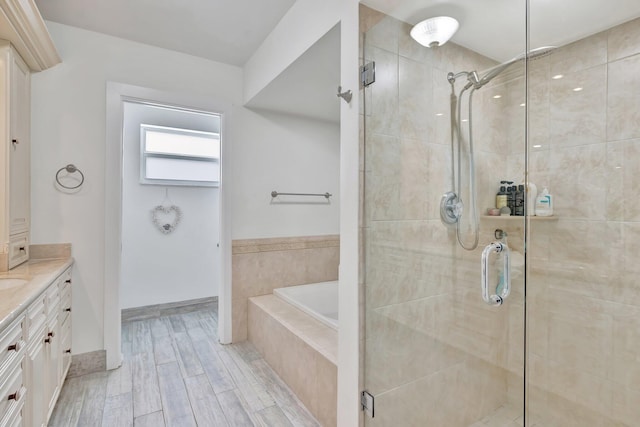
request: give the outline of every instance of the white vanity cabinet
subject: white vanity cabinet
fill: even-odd
[[[26,347],[24,339],[23,326],[24,316],[20,316],[17,320],[14,320],[10,326],[0,333],[0,425],[5,426],[10,426],[21,425],[22,415],[26,394],[26,388],[24,378],[24,368],[23,361]]]
[[[0,176],[0,204],[3,213],[0,217],[0,235],[2,239],[2,250],[8,253],[8,265],[1,266],[0,271],[12,268],[28,260],[29,255],[30,200],[30,70],[24,61],[8,42],[0,40],[0,83],[4,86],[0,93],[0,163],[9,173]]]
[[[46,288],[9,327],[0,332],[0,350],[10,349],[0,354],[0,427],[39,427],[46,426],[54,408],[70,365],[71,346],[71,267],[69,267]]]

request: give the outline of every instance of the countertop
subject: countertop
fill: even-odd
[[[9,271],[0,273],[0,279],[7,278],[25,279],[29,280],[26,284],[6,290],[0,290],[0,332],[4,329],[14,320],[60,275],[74,262],[72,257],[59,259],[33,259]]]

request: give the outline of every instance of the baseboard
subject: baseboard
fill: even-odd
[[[140,307],[129,308],[121,310],[121,321],[124,322],[155,318],[166,315],[183,313],[203,308],[203,306],[212,305],[217,305],[218,297],[214,296],[215,297],[209,297],[183,301],[152,305]]]
[[[98,350],[96,351],[73,355],[70,367],[67,376],[67,378],[75,377],[97,372],[101,372],[106,371],[106,350]]]

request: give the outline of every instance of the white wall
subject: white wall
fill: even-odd
[[[46,22],[63,61],[60,65],[32,77],[32,243],[72,242],[75,260],[73,330],[74,354],[103,349],[104,257],[105,211],[105,180],[118,179],[105,173],[105,125],[106,81],[113,81],[166,91],[206,96],[235,105],[231,130],[233,182],[228,184],[235,197],[232,202],[232,238],[326,234],[337,234],[339,195],[337,172],[334,186],[324,178],[338,166],[338,132],[335,126],[311,121],[254,112],[238,106],[242,98],[242,72],[239,68],[59,24]],[[311,205],[303,206],[289,205],[291,210],[271,204],[268,192],[287,182],[298,183],[307,191],[318,188],[336,194],[330,209]],[[73,195],[61,194],[54,189],[53,181],[56,170],[68,163],[74,163],[83,170],[87,180],[82,191]],[[270,144],[279,144],[289,150],[277,156]],[[334,147],[318,149],[314,146],[324,142]],[[317,162],[306,154],[311,153],[322,158],[323,162]],[[334,152],[336,157],[331,159],[324,149]],[[283,181],[271,182],[274,173]],[[307,166],[306,174],[302,174],[300,168]],[[325,220],[333,224],[324,226]]]
[[[339,127],[334,123],[317,121],[295,117],[243,109],[240,121],[252,123],[252,126],[237,126],[235,137],[243,143],[234,146],[234,156],[232,207],[234,214],[233,239],[335,234],[339,234],[339,209],[340,199],[339,176],[339,160],[340,152]],[[334,195],[328,201],[322,197],[310,197],[281,196],[272,200],[270,194],[273,190],[284,192],[323,193],[328,192]]]
[[[122,245],[120,308],[136,307],[208,297],[218,295],[220,276],[220,250],[217,246],[219,239],[219,189],[215,187],[171,186],[144,185],[140,183],[140,124],[165,126],[210,132],[220,132],[220,120],[218,116],[208,115],[129,102],[124,102],[123,152]],[[169,203],[179,207],[182,214],[181,221],[172,233],[164,234],[152,224],[150,212],[157,205],[168,205]],[[165,191],[168,192],[169,200],[165,200]]]
[[[298,0],[247,63],[244,69],[244,100],[248,101],[252,99],[331,28],[339,23],[341,32],[340,53],[340,84],[344,90],[352,90],[354,96],[350,104],[340,102],[340,231],[339,312],[340,322],[338,372],[338,426],[350,427],[358,425],[361,413],[359,406],[359,346],[360,342],[359,317],[358,267],[359,259],[359,188],[363,175],[360,171],[358,108],[359,104],[358,59],[359,27],[358,0],[329,0],[322,2],[314,0]]]

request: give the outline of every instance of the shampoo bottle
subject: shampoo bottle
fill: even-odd
[[[535,209],[536,216],[553,216],[553,199],[551,194],[549,194],[548,189],[545,187],[536,200]]]
[[[503,207],[507,206],[507,197],[506,188],[505,186],[501,186],[499,191],[496,196],[496,207],[497,209],[501,209]]]

